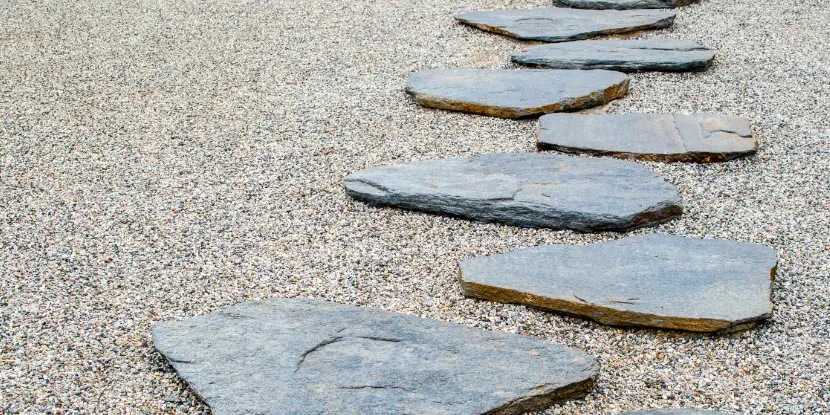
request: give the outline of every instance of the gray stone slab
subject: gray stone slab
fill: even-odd
[[[422,106],[474,113],[503,118],[521,118],[562,111],[572,111],[602,105],[614,99],[622,97],[628,92],[629,78],[623,73],[603,70],[581,71],[549,70],[540,69],[526,70],[486,69],[435,69],[416,72],[411,75],[406,91]]]
[[[655,410],[648,410],[628,411],[619,413],[618,415],[712,415],[721,414],[728,415],[728,414],[721,412],[705,410],[689,409],[659,409]]]
[[[512,60],[520,64],[558,69],[605,69],[626,72],[649,71],[702,71],[710,67],[714,59],[714,51],[694,42],[664,39],[650,39],[648,40],[590,40],[544,45],[520,51],[512,55]]]
[[[622,231],[663,222],[681,215],[682,209],[675,187],[656,176],[648,167],[634,163],[609,159],[578,158],[548,154],[520,153],[502,153],[474,157],[421,161],[372,168],[349,175],[344,181],[348,194],[355,198],[372,203],[458,216],[485,222],[499,222],[518,226],[593,231]]]
[[[586,353],[544,340],[502,332],[493,332],[374,309],[303,299],[284,299],[243,303],[187,320],[158,323],[153,328],[153,343],[195,392],[209,405],[214,415],[271,414],[519,414],[543,409],[560,400],[582,397],[593,384],[598,374],[599,364]]]
[[[587,39],[599,36],[651,29],[665,28],[673,24],[675,13],[659,10],[584,10],[564,8],[536,8],[534,9],[517,9],[463,12],[455,16],[458,21],[477,28],[527,40],[536,40],[548,42],[562,42]]]
[[[726,332],[749,328],[772,315],[771,284],[777,262],[777,251],[761,245],[725,240],[705,240],[658,234],[647,236],[638,236],[592,245],[547,245],[528,248],[502,255],[472,258],[461,263],[459,277],[465,296],[492,301],[524,304],[562,313],[584,317],[609,325],[650,327],[705,332]]]
[[[673,8],[688,5],[698,0],[553,0],[553,4],[558,7],[566,7],[584,9],[592,9],[596,10],[607,9],[621,10],[638,9]]]
[[[550,114],[539,119],[541,126],[537,143],[540,149],[552,149],[567,152],[656,161],[719,162],[753,154],[757,151],[757,142],[751,130],[750,121],[746,118],[726,115],[697,113],[692,115],[672,114]]]

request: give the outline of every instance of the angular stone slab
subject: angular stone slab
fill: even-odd
[[[520,64],[558,69],[604,69],[626,72],[649,71],[702,71],[710,67],[714,59],[714,51],[702,45],[687,41],[662,39],[651,39],[647,40],[591,40],[545,45],[532,48],[512,54],[512,61]]]
[[[271,414],[517,414],[543,409],[560,400],[581,397],[593,385],[598,373],[598,363],[586,353],[544,340],[502,332],[492,332],[374,309],[303,299],[279,299],[244,303],[183,321],[162,322],[153,327],[153,343],[195,392],[209,405],[214,415]]]
[[[566,7],[582,9],[592,9],[596,10],[607,9],[621,10],[640,9],[671,8],[685,6],[695,2],[697,0],[553,0],[553,4],[558,7]]]
[[[625,95],[628,91],[629,79],[625,74],[604,70],[582,71],[481,69],[435,69],[416,72],[411,75],[406,91],[422,106],[441,109],[474,113],[503,118],[521,118],[562,111],[571,111],[598,106]]]
[[[628,411],[619,413],[618,415],[713,415],[720,414],[729,415],[722,412],[704,410],[690,409],[658,409],[656,410],[650,410]]]
[[[563,8],[536,8],[534,9],[516,9],[485,11],[476,11],[461,13],[455,16],[458,21],[477,28],[526,40],[536,40],[548,42],[563,42],[588,39],[599,36],[644,30],[665,28],[673,24],[675,13],[659,10],[583,10]]]
[[[591,319],[603,324],[625,326],[639,326],[705,332],[726,332],[749,328],[772,315],[771,284],[777,262],[777,251],[761,245],[725,240],[705,240],[658,234],[625,238],[620,240],[585,246],[573,245],[547,245],[528,248],[502,255],[472,258],[461,263],[459,277],[464,294],[469,297],[506,303],[518,303]]]
[[[700,113],[691,115],[673,114],[549,114],[540,119],[541,126],[537,142],[539,149],[552,149],[565,152],[589,154],[621,158],[671,162],[720,162],[757,153],[757,144],[748,119],[734,116]]]
[[[453,215],[485,222],[499,222],[517,226],[568,229],[580,231],[622,231],[664,222],[682,214],[682,208],[675,188],[657,176],[647,167],[634,163],[608,159],[577,158],[550,154],[518,153],[502,153],[474,157],[421,161],[372,168],[355,173],[345,178],[344,183],[349,196],[375,204]]]

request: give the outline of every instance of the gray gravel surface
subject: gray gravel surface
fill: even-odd
[[[27,413],[200,413],[206,410],[153,349],[149,339],[151,322],[201,314],[248,299],[303,296],[376,307],[489,329],[528,334],[582,349],[600,358],[603,368],[597,390],[586,399],[555,407],[548,414],[604,414],[628,409],[685,406],[739,413],[817,414],[830,412],[830,225],[830,64],[830,3],[825,0],[716,0],[681,8],[674,28],[645,36],[696,41],[717,50],[715,66],[702,74],[635,74],[630,95],[606,108],[610,112],[722,112],[751,118],[761,146],[757,156],[721,164],[648,164],[680,189],[685,209],[683,218],[636,234],[657,232],[763,243],[777,248],[780,257],[772,320],[758,329],[728,337],[700,338],[678,333],[611,328],[516,306],[463,299],[456,280],[457,261],[477,255],[495,254],[544,243],[589,243],[621,237],[501,226],[368,205],[348,199],[340,183],[347,174],[376,164],[503,151],[533,151],[537,121],[517,121],[423,109],[402,92],[411,71],[443,67],[509,67],[509,55],[529,44],[456,24],[452,15],[465,10],[548,6],[544,0],[234,1],[172,2],[111,0],[47,2],[5,0],[0,7],[0,386],[0,411]]]

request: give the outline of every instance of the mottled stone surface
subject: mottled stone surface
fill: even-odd
[[[664,28],[673,24],[675,13],[658,10],[584,10],[564,8],[536,8],[534,9],[515,9],[465,12],[454,16],[461,22],[485,30],[527,40],[536,40],[550,42],[562,42],[587,39],[598,36],[643,30]]]
[[[585,9],[596,9],[594,10],[607,9],[624,10],[635,9],[671,8],[683,6],[690,4],[697,0],[553,0],[554,5],[560,7],[565,7]]]
[[[348,176],[343,182],[350,196],[372,203],[452,215],[487,222],[498,222],[525,227],[544,227],[585,231],[622,231],[663,222],[680,215],[682,210],[676,189],[642,165],[618,160],[582,158],[547,154],[521,153],[510,154],[502,153],[466,158],[454,158],[415,162],[371,168]]]
[[[751,130],[750,122],[747,118],[725,115],[700,113],[691,115],[671,114],[550,114],[539,119],[541,126],[537,144],[542,149],[553,149],[566,152],[591,154],[629,159],[660,161],[719,162],[753,154],[757,151],[757,142]]]
[[[238,304],[213,313],[185,320],[159,323],[152,328],[154,345],[170,362],[177,372],[210,407],[214,415],[273,414],[516,414],[543,409],[560,400],[582,396],[594,383],[599,367],[593,358],[583,352],[543,340],[502,332],[492,332],[369,308],[356,307],[306,299],[282,299]]]
[[[711,415],[722,414],[727,415],[726,413],[714,411],[705,410],[689,409],[659,409],[655,410],[650,410],[628,411],[619,413],[618,415]]]
[[[581,71],[546,70],[542,69],[526,70],[486,69],[433,69],[416,72],[411,75],[406,91],[421,105],[441,109],[474,113],[503,118],[521,118],[562,111],[570,111],[598,106],[625,95],[628,91],[629,79],[624,73],[603,70]]]
[[[524,50],[513,54],[511,60],[521,64],[559,69],[605,69],[626,72],[649,71],[701,71],[706,69],[712,64],[715,55],[713,51],[697,43],[679,40],[661,39],[650,39],[648,40],[590,40],[544,45]]]
[[[465,296],[499,302],[525,304],[567,314],[589,318],[604,324],[626,326],[640,326],[706,332],[725,332],[748,328],[772,315],[771,284],[777,262],[777,251],[761,245],[725,240],[705,240],[658,234],[647,236],[638,236],[592,245],[547,245],[528,248],[502,255],[472,258],[461,263],[459,277]]]

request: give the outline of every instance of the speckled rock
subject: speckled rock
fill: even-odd
[[[691,409],[658,409],[656,410],[648,410],[628,411],[619,413],[616,415],[712,415],[721,414],[728,415],[723,412],[705,410]]]
[[[215,415],[238,414],[516,414],[545,409],[556,401],[582,396],[593,385],[599,369],[598,362],[583,352],[543,340],[502,332],[494,332],[379,310],[306,299],[280,299],[238,304],[213,313],[185,320],[160,323],[153,327],[153,342],[196,393],[204,399]]]
[[[585,9],[613,9],[617,10],[640,9],[667,8],[681,7],[695,2],[697,0],[553,0],[554,5],[560,7],[567,7]]]
[[[406,90],[421,106],[474,113],[503,118],[520,118],[562,111],[569,111],[593,107],[623,96],[628,92],[629,78],[623,73],[603,70],[583,71],[480,69],[433,69],[412,73]]]
[[[777,262],[777,253],[771,248],[756,244],[724,240],[706,240],[659,234],[633,237],[592,245],[544,245],[495,256],[476,257],[462,262],[459,275],[464,294],[469,297],[506,303],[520,303],[554,311],[589,318],[604,324],[626,326],[640,326],[703,332],[725,332],[749,328],[772,315],[771,284]]]
[[[521,64],[559,69],[605,69],[626,72],[649,71],[701,71],[706,69],[712,64],[715,55],[714,51],[694,42],[666,39],[649,39],[647,40],[589,40],[538,46],[512,54],[512,61]]]
[[[526,227],[544,227],[585,231],[622,231],[663,222],[680,215],[682,210],[676,188],[659,178],[647,167],[635,163],[606,159],[577,158],[557,155],[525,153],[503,153],[464,158],[454,158],[415,162],[371,168],[348,176],[343,182],[350,196],[372,203],[453,215],[486,222],[497,222]]]
[[[629,10],[625,11],[609,10],[583,10],[563,8],[535,8],[533,9],[516,9],[485,11],[475,11],[456,14],[456,19],[462,23],[482,29],[526,40],[536,40],[550,42],[562,42],[587,39],[598,36],[643,30],[664,28],[672,25],[675,18],[675,13],[657,10]]]
[[[757,142],[752,132],[749,119],[741,117],[713,114],[549,114],[540,119],[541,126],[537,144],[540,149],[553,149],[566,152],[656,161],[719,162],[753,154],[757,151]]]

